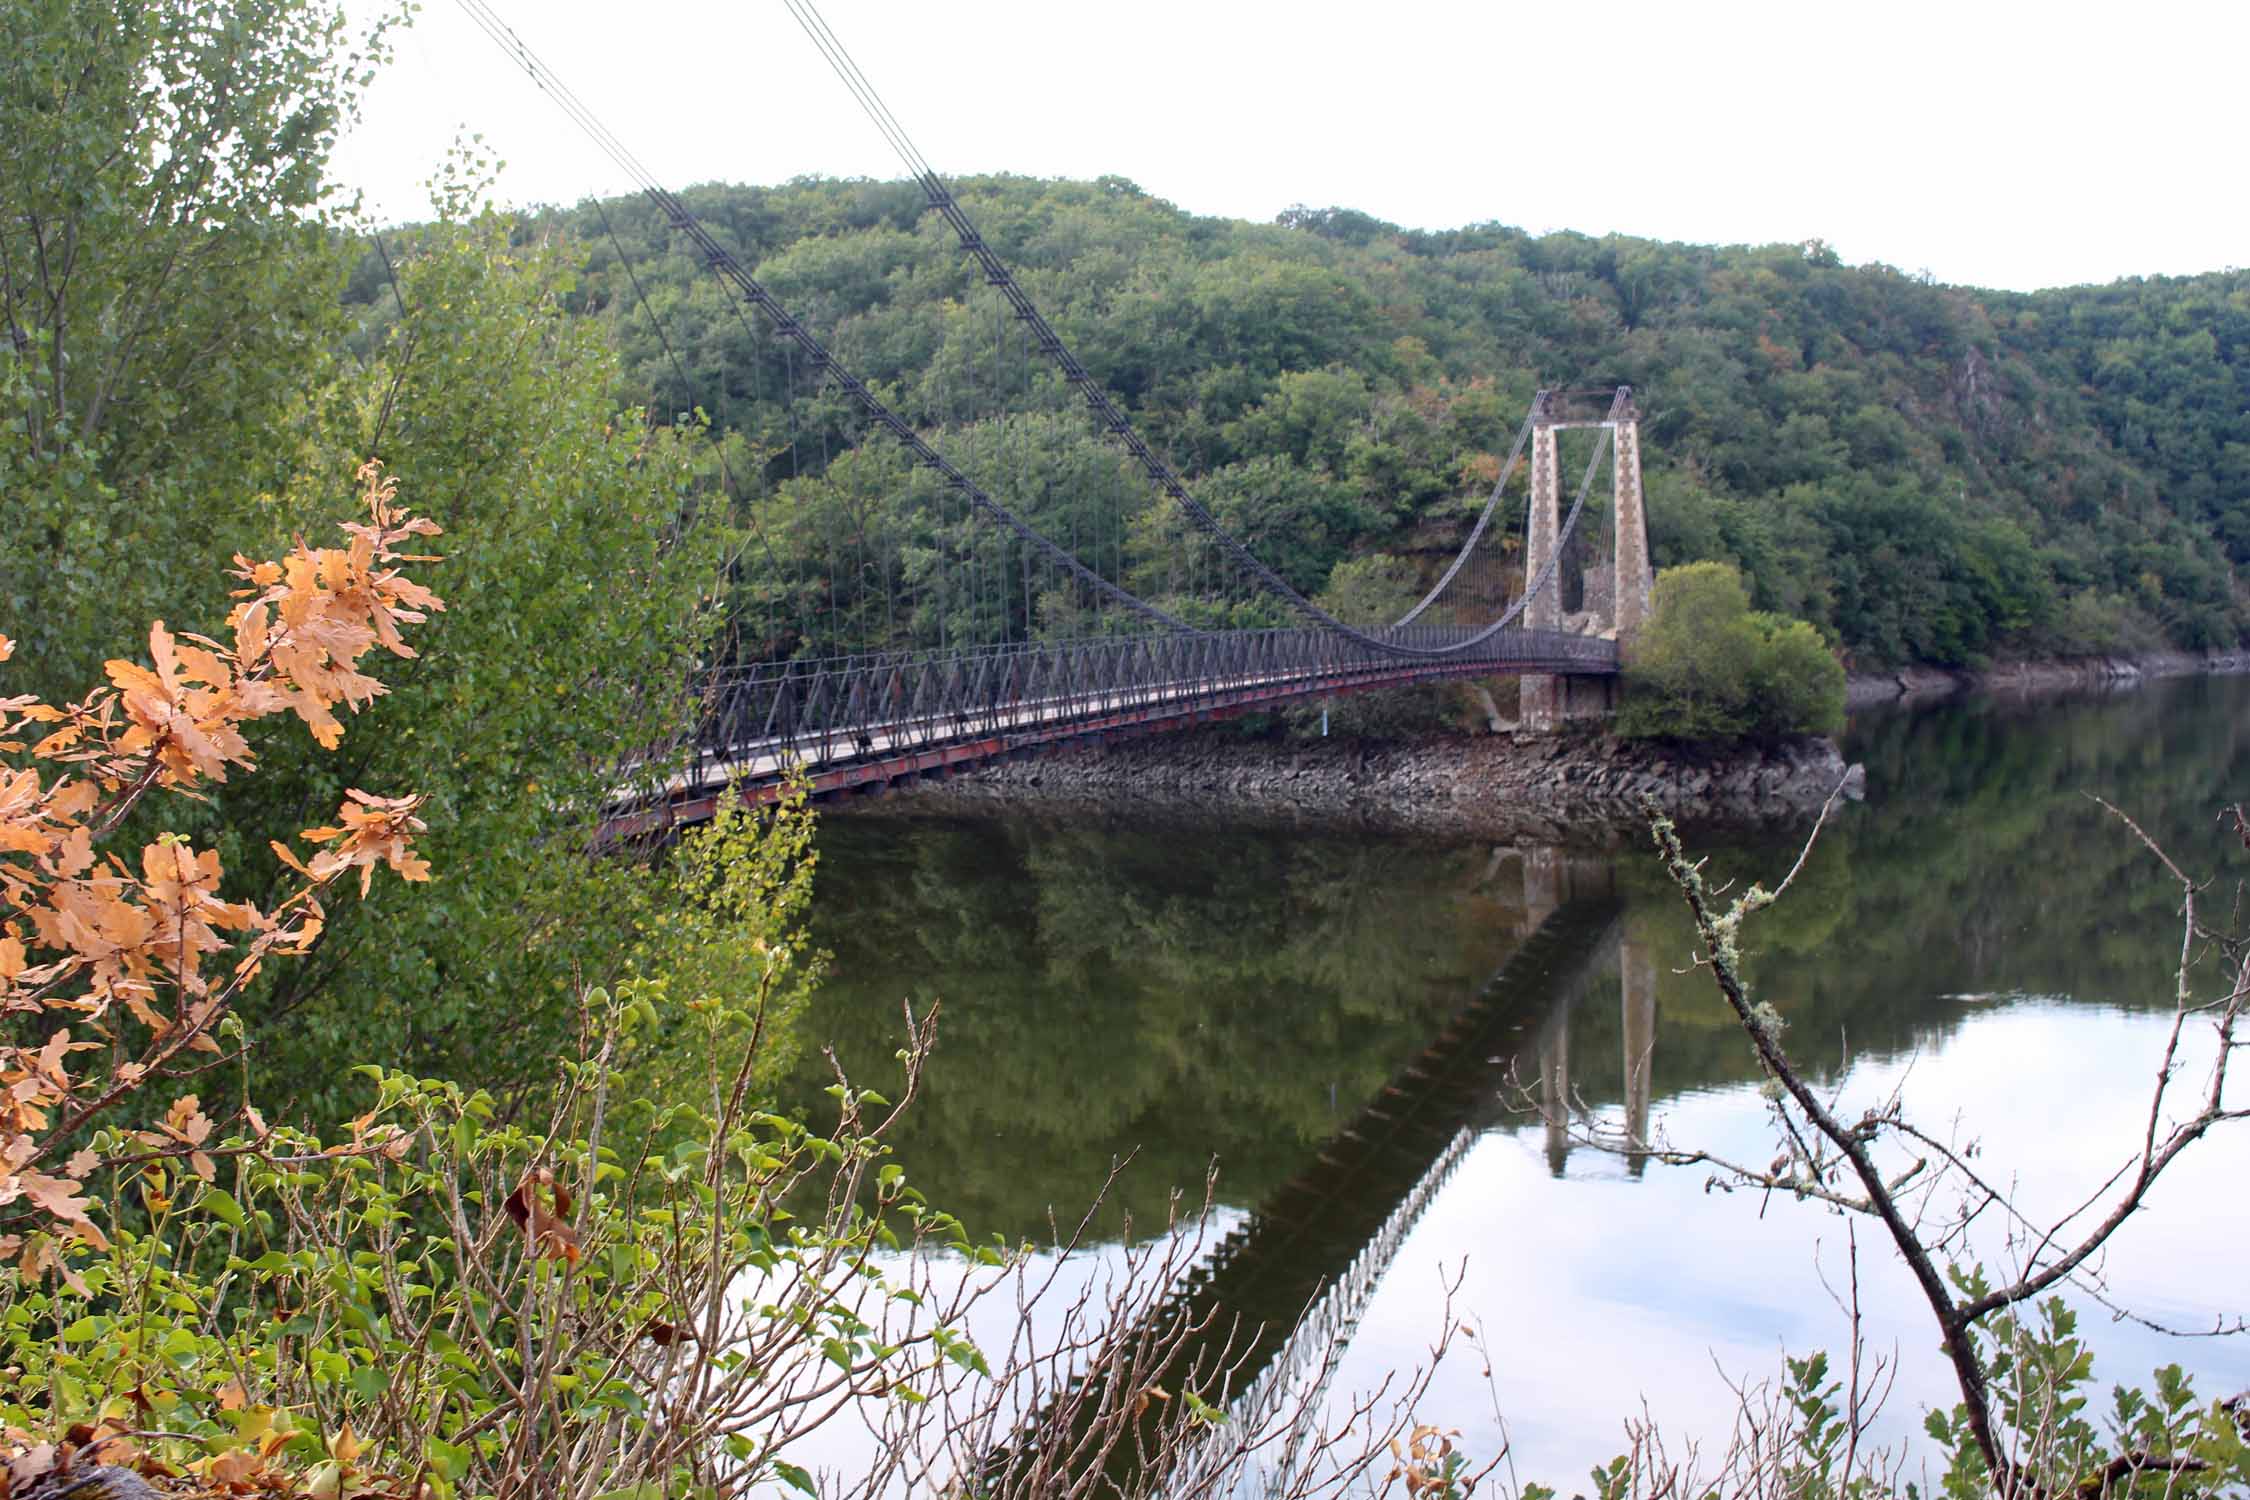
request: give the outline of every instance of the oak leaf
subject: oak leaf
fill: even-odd
[[[97,1249],[106,1249],[109,1242],[87,1213],[87,1200],[77,1195],[81,1184],[72,1179],[28,1171],[0,1184],[0,1202],[12,1201],[19,1193],[45,1212],[64,1223],[77,1237]]]
[[[280,560],[233,559],[238,582],[225,641],[149,625],[146,659],[107,661],[103,683],[79,702],[57,706],[28,695],[0,696],[0,756],[54,764],[63,771],[50,787],[34,765],[0,762],[0,985],[0,1014],[34,1017],[28,1033],[48,1037],[38,1048],[0,1044],[0,1203],[25,1202],[53,1221],[53,1229],[7,1239],[25,1278],[56,1270],[76,1288],[56,1235],[102,1244],[80,1182],[100,1164],[90,1151],[77,1151],[57,1173],[47,1154],[55,1115],[72,1126],[173,1067],[184,1048],[220,1053],[213,1028],[270,955],[306,952],[323,928],[318,888],[355,867],[365,891],[379,863],[409,880],[428,879],[429,867],[412,850],[420,801],[354,792],[310,862],[276,844],[276,855],[304,883],[270,911],[224,898],[219,856],[166,835],[130,863],[99,843],[153,787],[191,796],[254,762],[243,728],[263,718],[293,711],[325,746],[341,737],[340,709],[360,710],[386,689],[357,665],[374,647],[411,657],[401,630],[444,604],[398,568],[425,559],[401,545],[439,530],[396,504],[396,484],[372,463],[359,470],[366,519],[346,526],[346,545],[315,550],[298,539]],[[212,1124],[192,1095],[175,1103],[154,1130],[127,1132],[213,1181]],[[69,1052],[97,1048],[52,1023],[66,1015],[97,1029],[108,1057],[79,1080],[69,1075]],[[161,1195],[172,1179],[153,1171],[142,1188]],[[146,1031],[136,1037],[110,1020],[116,1010]],[[379,1143],[382,1150],[404,1152],[402,1132]],[[0,635],[0,661],[16,644]]]

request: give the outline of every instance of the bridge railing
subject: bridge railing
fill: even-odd
[[[805,766],[909,752],[960,741],[1029,733],[1050,738],[1073,723],[1125,716],[1155,718],[1225,704],[1436,676],[1535,671],[1599,675],[1617,670],[1616,644],[1603,638],[1553,631],[1502,631],[1442,659],[1405,659],[1332,632],[1308,627],[1213,633],[1185,632],[805,659],[728,669],[711,678],[700,742],[705,767],[759,778],[790,762]],[[1379,634],[1416,647],[1446,647],[1470,640],[1471,627],[1414,624]]]

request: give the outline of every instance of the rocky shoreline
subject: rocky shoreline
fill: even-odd
[[[2025,696],[2100,688],[2125,689],[2152,678],[2250,672],[2250,650],[2221,650],[2201,653],[2171,651],[2065,659],[2042,659],[1999,664],[1980,672],[1954,671],[1931,667],[1911,667],[1889,672],[1853,674],[1847,682],[1847,707],[1856,709],[1905,700],[1917,701],[1972,692]]]
[[[1004,806],[1036,807],[1051,813],[1229,818],[1448,830],[1554,844],[1609,845],[1642,835],[1648,799],[1687,825],[1738,830],[1801,827],[1841,784],[1848,799],[1863,795],[1865,776],[1830,740],[1802,736],[1775,745],[1716,748],[1617,741],[1582,723],[1560,734],[1455,735],[1402,743],[1258,738],[1219,729],[1056,749],[1022,761],[989,763],[881,801],[849,804],[862,811],[987,811]],[[2015,696],[2130,687],[2153,678],[2250,671],[2250,650],[2203,653],[2172,652],[2008,663],[1975,674],[1922,667],[1850,677],[1847,702],[1853,710],[1976,692]]]
[[[1024,761],[982,766],[875,807],[989,810],[997,805],[1034,805],[1054,811],[1181,813],[1470,831],[1546,843],[1607,844],[1643,835],[1646,797],[1686,822],[1732,826],[1792,826],[1807,820],[1840,783],[1856,798],[1865,778],[1828,740],[1811,738],[1725,752],[1624,742],[1590,731],[1553,735],[1492,734],[1382,745],[1340,740],[1292,743],[1209,731],[1058,750]]]

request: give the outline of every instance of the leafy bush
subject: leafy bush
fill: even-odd
[[[1717,741],[1835,731],[1842,726],[1845,676],[1841,666],[1810,624],[1752,610],[1739,572],[1727,563],[1701,562],[1664,570],[1656,580],[1653,611],[1640,636],[1625,652],[1625,699],[1616,720],[1617,733],[1629,738]]]
[[[880,1245],[944,1244],[987,1264],[998,1256],[963,1245],[952,1220],[926,1212],[876,1139],[889,1109],[876,1095],[844,1090],[834,1130],[824,1133],[758,1110],[721,1043],[739,1017],[716,1005],[690,1017],[658,1009],[639,984],[586,995],[585,1046],[565,1067],[562,1102],[542,1129],[505,1122],[490,1094],[368,1067],[376,1099],[342,1140],[253,1128],[206,1144],[234,1167],[224,1189],[157,1152],[117,1163],[112,1201],[136,1203],[145,1217],[52,1287],[11,1275],[0,1283],[0,1341],[15,1375],[0,1401],[9,1428],[54,1433],[76,1425],[96,1458],[182,1470],[215,1487],[283,1485],[322,1494],[599,1493],[646,1480],[680,1489],[734,1474],[802,1479],[778,1452],[818,1411],[795,1411],[820,1387],[909,1402],[927,1382],[929,1364],[981,1368],[982,1357],[939,1318],[887,1340],[876,1334],[884,1301],[922,1295],[869,1260]],[[621,1148],[657,1106],[614,1095],[612,1068],[683,1023],[709,1043],[705,1103],[664,1110],[661,1154]],[[724,847],[756,846],[763,830],[748,818],[708,836]],[[791,956],[778,951],[767,980],[742,998],[753,1007],[790,973]],[[566,1454],[567,1491],[548,1484]]]
[[[1890,1377],[1884,1357],[1861,1349],[1839,1380],[1825,1351],[1786,1359],[1783,1378],[1738,1386],[1737,1428],[1730,1442],[1709,1450],[1675,1440],[1647,1416],[1626,1419],[1628,1449],[1593,1469],[1579,1494],[1602,1500],[1642,1500],[1664,1495],[1730,1496],[1753,1500],[1884,1500],[1891,1496],[1984,1500],[1999,1493],[1962,1408],[1928,1411],[1921,1427],[1934,1449],[1919,1463],[1900,1441],[1879,1441],[1871,1430]],[[2150,1387],[2113,1386],[2107,1413],[2089,1411],[2094,1378],[2092,1353],[2076,1334],[2075,1319],[2059,1299],[2050,1299],[2029,1319],[2000,1318],[1978,1335],[1995,1372],[2007,1450],[2018,1458],[2018,1496],[2084,1497],[2088,1500],[2190,1500],[2241,1493],[2250,1480],[2249,1409],[2241,1398],[2204,1401],[2176,1363],[2153,1371]],[[1514,1500],[1557,1500],[1555,1488],[1526,1482]]]
[[[309,853],[274,849],[299,884],[277,904],[223,900],[219,852],[167,834],[141,850],[142,875],[99,847],[152,789],[191,793],[254,765],[242,726],[293,710],[325,748],[384,686],[357,668],[377,644],[411,657],[400,628],[443,606],[400,571],[411,539],[432,534],[369,463],[350,546],[240,564],[230,643],[151,630],[152,666],[112,660],[111,686],[63,708],[26,694],[1,701],[0,824],[0,1004],[20,1030],[1,1050],[0,1430],[9,1491],[118,1487],[103,1465],[228,1492],[368,1496],[734,1494],[768,1480],[811,1491],[790,1446],[846,1411],[881,1437],[852,1493],[920,1492],[971,1473],[991,1496],[1153,1492],[1177,1464],[1278,1479],[1277,1494],[1333,1493],[1382,1461],[1424,1385],[1410,1377],[1387,1415],[1364,1403],[1333,1437],[1316,1431],[1319,1386],[1278,1388],[1232,1416],[1205,1403],[1244,1356],[1171,1297],[1202,1246],[1198,1229],[1129,1247],[1114,1289],[1056,1294],[1053,1270],[996,1246],[976,1247],[909,1187],[884,1138],[916,1091],[934,1014],[912,1015],[898,1104],[837,1078],[835,1123],[822,1131],[762,1108],[779,1032],[820,973],[803,928],[814,864],[802,787],[757,814],[726,798],[711,824],[684,836],[662,878],[630,883],[621,982],[575,993],[577,1026],[539,1126],[486,1091],[364,1062],[375,1098],[341,1133],[271,1125],[255,1105],[241,995],[269,959],[307,955],[324,933],[322,893],[381,864],[421,881],[421,799],[348,791],[336,825],[306,830]],[[962,1331],[970,1307],[992,1295],[1063,1330],[1048,1344],[1016,1341],[997,1370]],[[1143,1465],[1120,1492],[1104,1467],[1114,1449]]]

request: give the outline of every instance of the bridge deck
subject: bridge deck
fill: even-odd
[[[1614,641],[1557,632],[1508,631],[1450,657],[1400,657],[1345,649],[1311,631],[1262,631],[1181,639],[1160,638],[1036,645],[922,657],[869,657],[763,667],[718,682],[709,724],[693,761],[609,824],[610,833],[706,819],[730,782],[751,803],[773,800],[792,767],[805,777],[814,795],[881,790],[897,780],[930,775],[1063,742],[1161,731],[1314,698],[1455,678],[1514,674],[1613,675],[1618,669]],[[1447,626],[1417,629],[1415,639],[1441,643],[1470,633]]]

